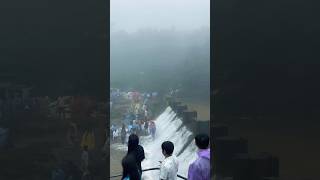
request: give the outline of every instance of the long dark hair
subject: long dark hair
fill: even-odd
[[[137,164],[136,163],[135,157],[131,154],[127,154],[122,160],[122,166],[123,170],[122,179],[127,178],[125,177],[129,176],[130,180],[140,180],[140,175]]]
[[[128,145],[128,154],[137,149],[137,148],[139,144],[139,138],[136,134],[132,134],[129,136]]]

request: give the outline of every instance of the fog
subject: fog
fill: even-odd
[[[140,29],[151,28],[159,29],[174,28],[178,30],[194,30],[200,27],[208,27],[210,23],[210,0],[110,0],[110,14],[111,30],[115,31],[120,30],[124,30],[128,32],[134,32]]]
[[[209,95],[210,75],[210,33],[209,0],[198,1],[192,0],[166,0],[162,1],[156,0],[151,1],[141,0],[134,1],[122,0],[111,0],[111,20],[110,58],[111,86],[123,88],[131,88],[141,90],[148,90],[165,91],[171,88],[181,88],[189,95],[193,94]],[[191,90],[194,86],[198,87]]]

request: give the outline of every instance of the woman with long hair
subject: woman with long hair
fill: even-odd
[[[136,163],[136,160],[133,154],[128,154],[123,158],[122,163],[123,172],[121,180],[140,180],[141,178],[141,174]]]
[[[128,145],[128,150],[127,155],[133,155],[135,159],[138,169],[141,175],[142,172],[141,163],[145,158],[145,156],[143,147],[139,145],[139,138],[136,134],[132,134],[129,136]]]

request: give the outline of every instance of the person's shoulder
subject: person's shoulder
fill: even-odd
[[[165,167],[170,167],[176,162],[178,162],[176,161],[178,160],[173,157],[169,157],[171,158],[167,158],[162,162]]]
[[[170,167],[170,163],[167,162],[169,161],[164,160],[161,165],[161,169],[164,170],[166,170],[170,169],[171,165]]]
[[[192,167],[193,169],[196,165],[198,160],[197,158],[196,160],[192,162],[189,166],[191,168]]]
[[[190,164],[189,169],[197,170],[199,166],[197,165],[200,164],[200,159],[199,158],[197,159]]]
[[[178,162],[178,158],[176,156],[172,155],[170,159],[171,161]]]
[[[144,148],[140,145],[138,145],[138,149],[140,150],[144,150]]]

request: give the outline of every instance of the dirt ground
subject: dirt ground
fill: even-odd
[[[122,174],[122,170],[121,163],[122,158],[125,156],[125,152],[115,150],[111,148],[110,149],[110,175],[112,176],[120,174]],[[122,178],[120,177],[118,178],[112,178],[112,180],[119,180]]]

